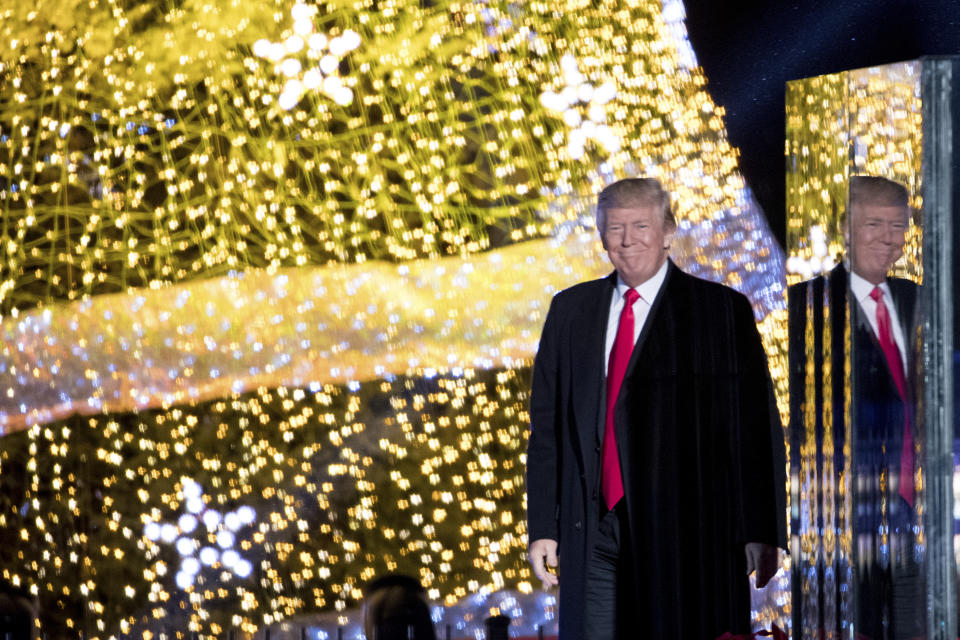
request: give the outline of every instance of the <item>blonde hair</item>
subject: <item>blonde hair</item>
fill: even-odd
[[[676,219],[672,209],[670,196],[657,179],[653,178],[640,177],[623,179],[613,183],[604,188],[598,196],[596,215],[596,222],[598,231],[603,234],[605,230],[608,210],[618,208],[655,207],[661,210],[663,217],[664,227],[668,229],[676,229]]]

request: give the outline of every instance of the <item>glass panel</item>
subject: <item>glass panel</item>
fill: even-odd
[[[843,296],[834,295],[826,277],[842,258],[843,243],[838,222],[845,201],[846,165],[849,143],[846,75],[834,74],[787,84],[787,144],[789,331],[790,436],[794,638],[836,637],[839,632],[848,630],[853,619],[851,546],[850,457],[848,442],[849,408],[844,401],[843,382],[849,369],[849,340],[845,325],[846,310]]]
[[[843,230],[848,240],[846,273],[849,277],[847,293],[852,360],[850,383],[853,452],[853,549],[856,596],[855,633],[870,638],[913,638],[925,636],[925,613],[922,576],[925,546],[922,491],[916,491],[925,468],[916,435],[916,377],[906,375],[916,360],[915,321],[917,286],[922,277],[921,226],[911,223],[911,213],[919,204],[922,121],[918,62],[848,72],[850,150],[847,206]]]
[[[957,283],[956,246],[960,224],[958,201],[954,196],[954,180],[960,166],[960,146],[952,145],[955,123],[960,122],[960,96],[954,88],[958,59],[925,59],[922,73],[923,99],[923,183],[924,267],[928,274],[918,301],[917,339],[920,346],[917,418],[923,435],[927,464],[924,519],[927,544],[927,600],[929,637],[938,639],[957,638],[956,563],[953,552],[958,528],[957,512],[951,480],[959,443],[953,438],[957,390],[954,383],[956,318],[954,307]]]
[[[951,182],[957,163],[950,145],[951,115],[957,113],[950,88],[951,61],[927,60],[845,72],[787,83],[787,152],[791,490],[794,636],[798,638],[889,638],[954,637],[952,540],[952,418],[953,372],[951,288],[957,280],[951,263]]]

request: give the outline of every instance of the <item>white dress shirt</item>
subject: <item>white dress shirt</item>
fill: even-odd
[[[875,335],[879,337],[876,315],[877,303],[869,296],[875,286],[879,286],[883,294],[883,300],[890,316],[894,338],[901,356],[901,360],[906,371],[906,356],[905,339],[889,286],[886,281],[876,285],[869,282],[851,270],[850,275],[850,288],[870,324]]]
[[[665,279],[669,263],[665,260],[664,263],[656,273],[649,279],[635,288],[640,297],[633,303],[634,320],[634,327],[633,344],[635,345],[649,314],[651,306]],[[620,316],[625,302],[624,296],[630,287],[618,275],[616,289],[612,297],[608,318],[605,347],[604,368],[605,376],[609,365],[609,360],[618,329]]]

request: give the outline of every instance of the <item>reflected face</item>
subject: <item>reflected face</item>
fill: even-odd
[[[853,271],[872,284],[878,284],[884,280],[895,262],[902,256],[908,227],[908,210],[899,206],[869,205],[854,205],[851,210],[849,238],[851,253],[851,264]]]
[[[650,279],[665,262],[675,229],[666,225],[662,210],[652,205],[628,208],[612,208],[607,210],[605,225],[601,233],[602,244],[619,275],[628,286],[635,287]]]

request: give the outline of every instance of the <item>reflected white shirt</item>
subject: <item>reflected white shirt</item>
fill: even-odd
[[[885,281],[877,285],[870,283],[851,270],[850,275],[850,289],[866,316],[875,335],[879,337],[876,315],[877,303],[869,296],[875,286],[879,286],[883,294],[883,299],[889,313],[893,329],[894,339],[898,347],[905,370],[907,369],[907,363],[905,343],[905,338],[888,283]]]
[[[659,270],[648,280],[634,288],[640,296],[634,303],[632,308],[635,316],[634,327],[633,344],[635,345],[649,314],[651,306],[665,279],[669,262],[665,260]],[[608,318],[605,346],[604,371],[606,376],[609,365],[610,355],[617,332],[621,313],[625,302],[624,296],[630,287],[624,282],[618,274],[616,289],[612,297]]]

